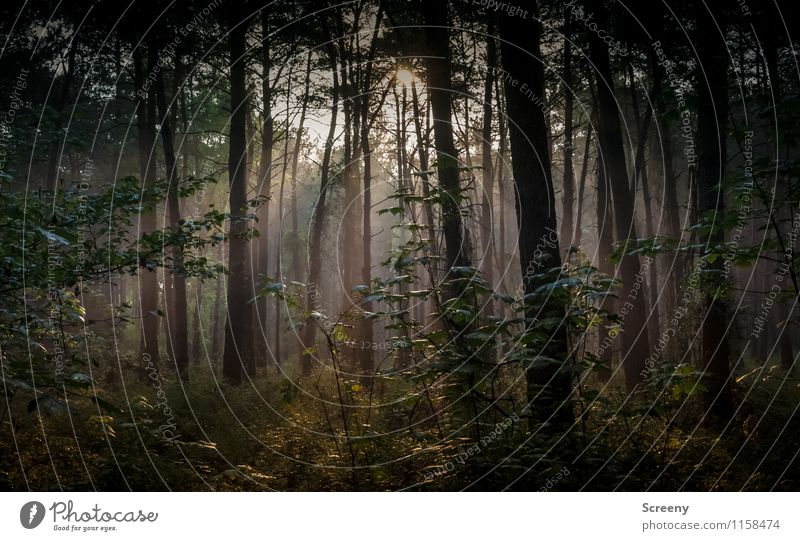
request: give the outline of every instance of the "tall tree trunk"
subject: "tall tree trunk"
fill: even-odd
[[[565,258],[569,260],[570,248],[578,245],[573,243],[575,191],[575,182],[573,166],[573,123],[574,99],[572,77],[572,59],[569,9],[565,8],[565,29],[563,59],[563,73],[562,90],[564,94],[564,143],[563,158],[564,162],[563,175],[563,185],[562,216],[560,234],[561,244]]]
[[[607,175],[601,159],[598,154],[596,169],[596,189],[598,240],[597,248],[598,264],[598,270],[604,275],[610,277],[614,275],[614,268],[611,258],[613,250],[613,236],[614,218],[612,210],[609,185]],[[598,356],[599,364],[597,376],[602,381],[609,381],[613,374],[612,368],[614,355],[614,324],[607,324],[598,328]],[[614,313],[616,309],[615,298],[611,295],[612,291],[608,291],[602,300],[601,309],[607,313]]]
[[[430,146],[429,111],[429,104],[423,112],[419,98],[416,84],[412,84],[411,88],[412,102],[412,112],[414,119],[415,133],[418,142],[417,146],[423,199],[422,205],[426,228],[426,238],[430,240],[426,247],[426,252],[436,246],[437,236],[437,225],[431,200],[430,170],[429,151]],[[433,314],[436,309],[431,298],[425,298],[421,303],[420,309],[426,314]],[[435,267],[431,266],[430,275],[423,278],[423,286],[433,287],[437,279]],[[425,120],[425,125],[423,130],[423,113]],[[422,321],[423,317],[418,319]]]
[[[651,105],[656,96],[661,90],[661,81],[657,74],[652,75],[652,88],[646,99],[644,118],[640,117],[635,85],[635,79],[632,66],[629,66],[630,90],[635,126],[641,126],[638,135],[633,170],[634,174],[633,179],[634,190],[637,185],[641,183],[644,209],[645,213],[645,233],[649,239],[654,237],[656,233],[654,222],[646,156],[645,152],[649,138],[649,133],[653,110]],[[656,343],[661,333],[661,328],[658,299],[659,295],[659,286],[657,264],[656,260],[651,258],[649,268],[649,293],[650,313],[648,319],[648,328],[651,343]]]
[[[315,347],[316,331],[316,324],[313,313],[317,310],[315,303],[320,296],[319,285],[321,270],[322,233],[325,219],[325,208],[330,178],[330,167],[332,150],[335,137],[339,97],[339,82],[336,57],[335,51],[329,46],[329,56],[333,82],[332,89],[332,100],[330,125],[325,144],[321,168],[320,191],[317,203],[313,208],[311,230],[308,241],[309,263],[309,274],[307,282],[306,310],[309,314],[303,330],[303,356],[301,365],[304,374],[310,374],[312,366],[312,357],[318,354]]]
[[[224,333],[223,314],[223,297],[224,293],[223,288],[225,278],[224,275],[218,275],[216,279],[214,298],[214,307],[212,313],[212,324],[211,337],[212,341],[211,348],[212,352],[210,357],[215,361],[219,359],[223,351]],[[219,243],[219,253],[218,262],[221,266],[225,261],[225,244]]]
[[[206,351],[202,329],[203,322],[202,319],[202,299],[204,282],[199,279],[195,281],[195,305],[193,313],[193,322],[191,354],[192,363],[196,366],[199,360],[203,355],[204,351]]]
[[[240,19],[232,18],[233,23],[229,33],[231,110],[228,169],[230,186],[229,209],[231,215],[227,304],[227,314],[223,360],[223,377],[232,384],[241,383],[243,374],[251,375],[255,374],[253,306],[250,301],[254,286],[253,277],[247,263],[249,242],[246,237],[248,226],[246,219],[247,211],[247,159],[246,122],[248,105],[247,98],[245,54],[247,25]]]
[[[587,125],[584,144],[583,161],[581,167],[581,173],[578,192],[577,203],[577,209],[575,221],[575,229],[573,234],[574,246],[581,247],[582,233],[583,208],[584,202],[586,181],[588,172],[588,166],[590,159],[590,155],[592,135],[592,125],[590,121]]]
[[[284,214],[283,210],[286,179],[289,163],[289,130],[291,122],[291,114],[289,106],[291,95],[291,84],[287,84],[286,101],[286,126],[284,138],[283,157],[281,171],[281,179],[279,187],[279,194],[277,203],[278,233],[278,240],[275,252],[275,264],[274,279],[282,283],[285,281],[282,270],[282,240],[284,228]],[[283,300],[277,296],[274,300],[274,350],[276,365],[282,365],[283,359],[281,333],[282,318],[281,307]],[[290,67],[287,80],[291,82],[292,78],[292,71]]]
[[[342,177],[344,192],[343,213],[341,227],[343,235],[341,247],[337,251],[342,271],[343,297],[342,309],[346,309],[352,301],[352,288],[355,284],[357,254],[352,248],[357,245],[357,213],[360,206],[356,204],[359,194],[359,180],[356,174],[356,163],[357,143],[354,128],[358,127],[358,122],[354,122],[356,110],[355,103],[359,98],[357,90],[352,84],[351,79],[354,61],[348,41],[343,39],[339,46],[340,78],[343,117],[343,166]],[[341,11],[338,11],[340,35],[345,35],[345,27]],[[357,25],[357,20],[352,24]]]
[[[498,210],[499,214],[498,234],[499,250],[499,267],[502,271],[503,280],[502,290],[508,293],[508,287],[505,281],[508,274],[508,269],[506,236],[507,224],[506,213],[507,195],[506,191],[508,143],[506,121],[506,115],[500,82],[500,78],[495,78],[495,87],[496,104],[498,109],[498,119],[499,141],[497,175],[499,206]]]
[[[710,6],[704,4],[696,7],[698,30],[696,39],[698,58],[697,89],[698,103],[698,128],[697,132],[699,205],[702,212],[720,215],[724,209],[724,193],[722,187],[725,177],[727,127],[728,113],[728,67],[729,57],[724,36],[726,27],[724,17],[722,2],[712,2]],[[703,289],[706,313],[701,326],[702,340],[701,370],[707,373],[707,384],[704,396],[707,409],[713,415],[725,419],[731,415],[733,406],[731,388],[730,348],[726,331],[728,314],[727,306],[722,291],[725,287],[724,277],[715,278],[723,272],[723,258],[719,258],[709,267],[718,272]],[[706,250],[712,249],[724,242],[724,234],[721,228],[716,227],[701,240],[706,243]],[[708,29],[721,27],[722,35]]]
[[[183,266],[184,258],[182,246],[174,245],[170,249],[173,262],[170,280],[164,280],[171,287],[171,291],[165,287],[164,298],[167,316],[167,346],[178,374],[183,380],[188,377],[189,354],[188,347],[188,308],[185,272]],[[180,229],[181,215],[178,188],[177,161],[174,145],[171,115],[166,98],[162,73],[159,69],[156,73],[156,93],[161,136],[168,183],[167,203],[171,229],[177,233]],[[150,48],[150,64],[155,66],[158,61],[158,52],[154,46]],[[176,66],[174,77],[179,78],[180,69]],[[169,269],[165,271],[165,275],[170,273]]]
[[[300,281],[303,274],[302,263],[300,255],[300,239],[298,219],[298,207],[297,203],[298,193],[298,168],[299,158],[303,142],[303,136],[309,98],[310,77],[312,62],[312,53],[310,50],[307,56],[304,89],[301,99],[301,111],[296,135],[292,151],[290,212],[291,218],[291,251],[292,257],[290,278],[295,281]],[[293,354],[298,349],[303,349],[297,347],[299,340],[292,340],[286,353],[287,357]]]
[[[525,294],[532,294],[549,280],[540,278],[543,272],[529,273],[530,268],[559,267],[561,260],[557,237],[553,243],[553,236],[557,229],[548,137],[544,114],[540,108],[531,106],[524,90],[529,89],[539,96],[544,96],[544,69],[540,59],[540,43],[541,29],[537,21],[538,7],[534,1],[530,3],[534,22],[507,15],[500,15],[500,31],[503,68],[513,81],[519,81],[519,86],[506,84],[506,98],[510,127],[512,162],[516,191],[520,262],[524,280]],[[565,369],[569,361],[564,323],[565,307],[545,296],[536,307],[531,303],[526,306],[526,317],[531,318],[555,317],[561,320],[543,351],[537,353],[537,358],[529,360],[526,372],[528,399],[535,419],[552,423],[569,423],[573,417],[570,399],[572,393],[570,373]],[[541,352],[549,358],[545,363],[538,356]],[[543,244],[542,239],[550,240]]]
[[[372,280],[371,269],[372,256],[371,243],[372,239],[371,216],[371,209],[372,205],[371,194],[372,160],[372,151],[369,139],[369,130],[363,116],[362,118],[362,134],[361,138],[363,159],[363,184],[364,188],[363,199],[363,226],[362,248],[363,256],[361,274],[361,282],[365,285],[370,286]],[[362,348],[358,354],[361,371],[364,376],[371,375],[374,370],[374,360],[371,348]],[[361,323],[361,333],[364,343],[371,344],[374,340],[374,331],[371,319],[364,318]],[[362,309],[367,312],[371,311],[371,303],[362,303]],[[372,386],[372,378],[364,379]],[[368,113],[368,104],[365,108]]]
[[[475,173],[475,166],[471,152],[471,141],[473,128],[471,123],[470,114],[469,103],[472,98],[468,97],[463,100],[464,106],[464,122],[463,129],[458,123],[458,114],[455,110],[455,119],[458,130],[463,136],[463,143],[461,146],[464,150],[464,164],[469,176],[467,186],[463,187],[463,197],[471,207],[474,203],[480,207],[479,187]],[[476,254],[473,253],[474,239],[479,239],[480,218],[473,215],[472,219],[463,221],[464,229],[464,250],[468,259],[472,262],[475,258]],[[472,64],[465,74],[468,78],[472,72]]]
[[[437,158],[436,162],[439,184],[444,194],[442,205],[442,225],[445,242],[447,273],[453,268],[467,265],[469,260],[464,248],[463,222],[458,202],[461,195],[459,179],[459,165],[452,126],[452,117],[451,58],[449,44],[449,35],[448,6],[447,2],[423,2],[423,12],[426,26],[425,31],[429,54],[426,58],[426,68],[428,76],[428,93],[433,115],[433,128]],[[457,296],[459,291],[450,291]]]
[[[139,165],[143,187],[152,186],[156,181],[155,144],[156,137],[155,130],[155,91],[151,88],[148,92],[144,88],[144,63],[141,47],[137,47],[133,52],[135,85],[137,90],[137,124]],[[150,363],[157,367],[159,362],[159,347],[158,282],[156,270],[141,266],[139,274],[139,315],[141,322],[140,345],[140,358],[145,369]],[[139,235],[154,232],[157,227],[155,209],[143,209],[139,216]]]
[[[659,91],[653,98],[660,140],[659,148],[663,162],[663,195],[667,234],[671,238],[680,241],[682,237],[680,214],[677,191],[677,176],[674,169],[672,151],[671,125],[667,118],[671,92],[664,93]],[[680,296],[680,282],[685,270],[685,257],[676,252],[667,266],[668,270],[668,295],[666,309],[668,314],[672,314],[677,305],[677,300]],[[652,77],[663,81],[664,75],[664,68],[659,64],[655,52],[650,52],[650,61]],[[666,347],[669,353],[676,350],[675,344],[671,344]]]
[[[412,110],[414,118],[415,127],[415,131],[418,143],[417,148],[420,165],[423,197],[427,199],[423,202],[424,212],[430,238],[435,241],[436,235],[436,224],[433,207],[429,199],[431,195],[429,172],[430,165],[429,160],[429,135],[422,125],[422,111],[416,85],[412,84]]]
[[[262,80],[261,87],[263,117],[259,163],[257,176],[257,194],[265,198],[263,204],[257,211],[259,231],[264,231],[258,238],[258,273],[262,279],[269,275],[269,224],[273,158],[274,132],[272,109],[272,92],[270,76],[271,60],[269,32],[269,10],[265,8],[261,10],[262,43],[261,48]],[[268,340],[269,332],[269,298],[264,298],[259,304],[256,314],[260,315],[258,323],[261,330],[256,341],[256,362],[259,367],[267,367],[269,354]]]
[[[494,244],[493,233],[494,177],[492,151],[492,129],[493,107],[492,100],[494,79],[493,75],[497,62],[496,47],[493,24],[489,23],[487,30],[486,48],[487,52],[487,67],[484,85],[481,154],[482,152],[482,191],[481,236],[482,248],[480,257],[483,276],[490,288],[494,288]],[[493,315],[493,302],[487,302],[485,312],[489,316]]]
[[[297,184],[298,166],[299,158],[302,146],[302,142],[309,98],[310,77],[312,62],[312,53],[310,50],[307,57],[304,90],[302,97],[301,110],[298,127],[294,143],[292,159],[291,178],[291,217],[292,221],[291,225],[292,229],[292,276],[294,280],[299,280],[302,274],[300,254],[300,243],[298,219],[297,196]]]
[[[360,126],[361,132],[360,139],[363,164],[362,262],[361,277],[361,283],[369,286],[372,279],[372,252],[371,248],[372,236],[371,216],[372,210],[371,188],[372,174],[372,150],[369,138],[372,124],[370,117],[370,89],[372,81],[373,63],[375,56],[379,31],[383,15],[383,7],[381,2],[378,8],[364,75],[362,81],[362,95],[360,103]],[[358,353],[360,369],[370,387],[373,383],[371,376],[374,371],[374,360],[371,347],[361,349]],[[364,343],[372,344],[374,340],[374,334],[373,323],[371,319],[364,318],[360,323],[360,334]],[[371,303],[365,303],[361,305],[364,311],[371,311]]]
[[[630,189],[621,128],[613,82],[608,45],[595,33],[589,31],[590,57],[596,71],[596,84],[598,95],[598,120],[597,129],[601,160],[610,184],[615,214],[614,218],[617,241],[621,243],[636,242],[637,237],[634,216],[634,201]],[[646,320],[646,308],[639,256],[623,256],[618,269],[623,282],[623,294],[619,297],[623,304],[619,315],[624,324],[622,331],[622,362],[627,388],[632,391],[641,381],[650,348]],[[598,28],[608,28],[608,15],[602,0],[586,0],[587,13],[595,13]]]
[[[659,308],[659,294],[660,286],[657,261],[654,257],[651,257],[649,267],[649,294],[650,312],[648,320],[648,326],[650,334],[651,343],[656,343],[661,333],[661,324]],[[654,226],[654,222],[648,172],[645,164],[641,171],[640,177],[645,208],[645,219],[646,235],[652,239],[656,234],[656,230]],[[646,144],[646,139],[639,144]]]
[[[408,176],[406,149],[406,138],[407,90],[403,88],[401,93],[396,92],[399,84],[395,79],[393,83],[393,91],[395,102],[395,111],[396,123],[395,130],[396,154],[396,165],[398,173],[397,184],[397,190],[406,195],[413,195],[410,186],[410,180]],[[402,348],[397,352],[395,368],[400,369],[408,368],[410,362],[410,356],[407,348]],[[400,228],[399,232],[401,245],[409,241],[406,228]],[[407,289],[406,284],[399,282],[397,286],[397,294],[403,296]],[[405,311],[408,307],[408,299],[404,299],[399,302],[399,309]],[[413,215],[411,208],[409,214]]]

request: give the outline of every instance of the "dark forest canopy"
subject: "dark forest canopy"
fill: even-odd
[[[0,363],[3,387],[0,487],[7,489],[428,490],[472,489],[577,490],[797,490],[800,486],[798,259],[795,246],[800,226],[800,78],[792,2],[666,0],[662,3],[591,0],[520,2],[377,0],[330,2],[199,0],[70,3],[3,1],[0,64]]]

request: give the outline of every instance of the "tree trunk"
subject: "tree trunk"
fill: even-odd
[[[354,121],[356,112],[355,103],[359,98],[351,80],[354,61],[347,40],[342,40],[339,48],[341,97],[342,101],[344,139],[343,144],[343,165],[342,178],[344,190],[343,214],[341,223],[342,237],[342,244],[337,247],[337,253],[342,271],[342,309],[346,310],[352,301],[352,288],[355,284],[357,264],[357,252],[352,249],[357,245],[357,222],[359,187],[360,182],[356,174],[356,154],[359,150],[353,128],[358,127],[359,123]],[[344,35],[344,23],[338,10],[340,35]]]
[[[506,14],[500,16],[500,32],[503,69],[509,76],[506,80],[506,97],[508,117],[514,121],[510,125],[510,138],[519,228],[519,253],[525,293],[531,294],[550,280],[540,278],[544,269],[560,266],[561,262],[557,236],[553,239],[557,227],[547,128],[541,108],[531,106],[526,89],[540,96],[544,96],[544,69],[540,59],[540,42],[541,30],[539,24]],[[550,359],[543,361],[537,357],[528,361],[526,370],[528,400],[535,420],[557,424],[571,422],[573,416],[570,398],[572,392],[569,372],[565,369],[569,361],[566,342],[565,307],[547,297],[537,307],[531,303],[526,306],[526,318],[554,317],[561,319],[542,353]],[[534,22],[539,14],[536,2],[530,2]],[[529,269],[541,269],[531,274]]]
[[[270,77],[271,59],[269,37],[269,9],[261,9],[262,41],[261,51],[262,77],[262,98],[263,120],[257,183],[257,194],[266,198],[261,207],[257,210],[258,220],[258,228],[261,233],[258,239],[258,273],[262,279],[269,275],[269,227],[270,205],[273,160],[274,130],[272,110],[272,93]],[[269,350],[268,344],[269,328],[269,298],[265,297],[259,304],[258,308],[255,312],[260,316],[258,322],[261,332],[257,338],[256,343],[257,366],[266,368],[268,364]]]
[[[429,134],[422,128],[422,109],[419,102],[419,98],[416,85],[412,85],[412,110],[414,118],[416,136],[418,141],[418,156],[420,164],[423,196],[427,199],[423,203],[423,207],[429,236],[434,242],[436,237],[436,223],[434,215],[433,207],[429,199],[431,194],[429,171],[430,166],[428,149],[429,145]]]
[[[496,46],[493,25],[490,23],[487,29],[487,38],[486,42],[487,54],[487,64],[486,77],[484,83],[481,154],[482,152],[482,176],[481,249],[480,260],[484,278],[491,288],[495,289],[494,278],[494,248],[493,234],[494,176],[492,154],[492,128],[493,108],[492,103],[494,71],[497,63]],[[485,311],[487,316],[494,315],[493,308],[494,303],[490,301],[486,303]]]
[[[614,266],[610,260],[613,250],[613,218],[608,180],[601,158],[598,154],[596,169],[596,189],[598,240],[597,250],[598,262],[598,270],[604,275],[610,277],[614,276]],[[597,374],[600,381],[608,382],[613,375],[614,339],[616,333],[612,332],[614,324],[607,324],[598,328],[598,357],[599,365]],[[616,309],[615,299],[608,290],[602,300],[601,309],[607,313],[614,313]]]
[[[369,286],[372,279],[371,275],[372,255],[371,245],[372,237],[371,215],[372,211],[371,186],[372,176],[372,150],[369,138],[372,124],[370,120],[370,89],[372,78],[373,65],[377,44],[378,35],[383,15],[382,5],[379,5],[374,26],[373,33],[362,83],[361,97],[360,124],[361,134],[360,138],[363,170],[362,260],[361,283]],[[362,348],[358,351],[359,363],[360,368],[366,382],[371,388],[373,381],[371,377],[374,371],[374,360],[371,347]],[[374,334],[373,323],[371,319],[363,318],[360,323],[359,333],[366,344],[372,344],[374,340]],[[365,311],[371,311],[371,303],[363,303],[361,308]]]
[[[214,299],[214,307],[212,312],[211,349],[212,350],[211,357],[215,361],[219,359],[223,350],[224,334],[223,315],[223,296],[224,275],[219,275],[216,279]],[[219,243],[219,264],[224,264],[225,260],[225,244]]]
[[[164,281],[171,286],[172,292],[166,286],[164,298],[167,316],[167,346],[179,377],[184,380],[188,377],[189,354],[188,347],[188,311],[186,281],[183,265],[184,259],[182,245],[170,246],[172,261],[171,279]],[[168,183],[167,203],[171,229],[176,232],[180,230],[181,215],[178,188],[177,161],[175,153],[170,109],[167,105],[163,77],[160,69],[156,74],[156,93],[161,136]],[[150,64],[155,66],[158,61],[158,51],[152,46],[150,52]],[[174,76],[178,79],[180,70],[177,66]],[[171,272],[165,268],[165,275]]]
[[[703,213],[722,213],[724,208],[724,193],[721,188],[725,178],[726,148],[728,109],[728,67],[729,57],[725,42],[717,32],[711,32],[707,30],[720,24],[724,35],[725,29],[724,14],[715,9],[713,14],[709,12],[710,7],[703,5],[697,7],[698,32],[696,41],[698,54],[697,93],[698,99],[698,123],[697,138],[699,205]],[[718,273],[711,278],[703,289],[706,313],[701,326],[702,340],[702,356],[700,369],[707,373],[707,383],[704,395],[706,407],[711,414],[723,419],[729,418],[733,408],[731,388],[730,349],[726,332],[728,312],[723,293],[726,278],[721,276],[723,269],[723,257],[708,266]],[[724,242],[724,233],[716,227],[702,239],[710,249]]]
[[[294,280],[299,280],[302,274],[300,254],[300,244],[298,220],[297,195],[297,181],[299,156],[301,151],[304,128],[309,98],[310,77],[312,62],[312,53],[310,50],[307,57],[304,91],[302,97],[301,111],[297,133],[295,139],[293,150],[291,174],[291,206],[292,232],[291,236],[292,240],[292,276]]]
[[[321,271],[322,232],[325,218],[327,192],[329,187],[330,167],[332,150],[335,137],[339,97],[339,83],[335,51],[329,46],[329,56],[333,82],[332,89],[332,100],[330,125],[326,140],[321,167],[320,193],[312,214],[311,233],[308,240],[309,262],[309,275],[307,283],[306,310],[309,314],[303,330],[303,356],[301,365],[304,374],[310,374],[312,366],[312,357],[317,355],[315,344],[317,324],[314,320],[313,312],[317,311],[315,304],[320,295],[319,282]]]
[[[202,299],[204,282],[199,279],[195,281],[195,305],[193,313],[193,322],[191,355],[192,363],[196,366],[199,360],[203,355],[206,350],[205,348],[204,339],[202,328],[203,323],[202,318]]]
[[[589,31],[590,57],[596,71],[596,84],[598,95],[598,119],[597,128],[601,162],[607,176],[611,189],[615,214],[614,218],[617,241],[626,245],[630,242],[636,242],[637,237],[634,216],[634,201],[630,189],[621,128],[613,82],[608,45],[595,33]],[[645,296],[643,292],[643,276],[638,256],[623,256],[618,269],[623,282],[621,298],[622,304],[619,316],[624,324],[622,330],[622,362],[627,387],[631,391],[642,381],[645,365],[650,349],[647,327]],[[586,0],[587,13],[595,13],[598,27],[608,29],[608,16],[602,0]]]
[[[574,244],[575,247],[580,247],[582,240],[582,223],[584,208],[583,209],[584,202],[586,181],[588,172],[588,165],[590,160],[590,156],[592,133],[592,123],[587,123],[584,146],[583,159],[577,199],[577,209],[575,221],[575,229],[573,234]]]
[[[500,79],[495,77],[495,92],[498,111],[498,119],[499,141],[497,175],[499,206],[498,242],[500,248],[494,252],[499,253],[498,266],[503,277],[502,291],[509,292],[506,281],[507,271],[510,265],[507,259],[506,231],[507,221],[506,213],[507,195],[506,191],[508,142],[505,118],[507,113],[504,109],[501,90]],[[503,312],[508,312],[505,307]]]
[[[663,161],[663,193],[667,234],[671,239],[682,240],[680,213],[676,185],[678,179],[673,166],[671,126],[666,116],[669,107],[670,97],[661,92],[653,96],[653,103],[656,109],[656,115],[658,130],[660,134],[659,148]],[[672,315],[677,305],[677,300],[680,296],[680,282],[684,272],[685,258],[677,252],[668,263],[668,295],[666,307],[666,313]],[[664,74],[663,67],[659,65],[656,54],[651,51],[650,60],[652,77],[663,81]],[[671,342],[667,347],[668,354],[678,349]]]
[[[416,137],[418,142],[417,146],[421,180],[422,194],[424,198],[422,205],[426,223],[426,236],[429,241],[426,247],[426,251],[436,246],[437,236],[437,225],[431,200],[431,196],[429,150],[430,146],[429,111],[429,103],[423,114],[416,85],[412,83],[412,112],[414,119]],[[426,298],[420,302],[420,309],[426,314],[433,314],[436,309],[431,298]],[[430,266],[429,276],[423,278],[423,287],[429,286],[433,287],[437,277],[435,266]],[[422,119],[425,114],[425,128],[423,129]],[[424,318],[419,318],[421,322]]]
[[[289,129],[291,122],[291,114],[289,106],[291,95],[291,84],[288,83],[286,97],[286,129],[284,137],[283,157],[281,171],[281,179],[279,187],[279,194],[277,203],[278,233],[278,240],[275,252],[275,264],[274,279],[280,283],[284,283],[282,255],[282,242],[284,227],[284,215],[283,210],[286,179],[289,163],[288,159],[289,153]],[[281,331],[282,320],[281,307],[284,301],[277,295],[274,301],[274,351],[276,367],[280,373],[280,366],[283,362]],[[292,71],[290,67],[287,80],[292,81]]]
[[[410,187],[411,183],[407,173],[406,138],[407,91],[404,87],[401,93],[396,92],[399,84],[396,80],[392,83],[395,102],[395,115],[396,119],[395,134],[396,149],[397,185],[397,191],[408,196],[413,195]],[[395,368],[399,370],[407,368],[411,362],[408,348],[402,348],[397,352]],[[398,230],[400,235],[399,244],[404,244],[409,240],[407,229],[402,228]],[[402,297],[406,293],[407,287],[403,282],[397,284],[397,294]],[[408,307],[408,298],[399,301],[399,310],[406,311]],[[413,216],[413,209],[409,209],[409,214]]]
[[[246,24],[235,18],[229,33],[230,58],[231,116],[230,124],[228,169],[230,186],[229,209],[231,215],[227,304],[227,314],[223,360],[223,377],[232,384],[241,384],[243,374],[251,375],[255,374],[253,308],[249,298],[254,288],[253,278],[248,264],[247,213],[247,143],[246,138],[247,98],[245,54],[246,44]]]
[[[312,61],[312,51],[308,52],[306,64],[304,91],[301,98],[301,110],[298,127],[292,152],[290,209],[291,219],[291,251],[292,257],[290,278],[295,281],[300,281],[304,273],[300,255],[300,239],[298,219],[298,207],[297,203],[298,193],[298,163],[303,141],[304,128],[309,98],[310,76]],[[287,357],[293,354],[298,349],[303,349],[296,347],[300,340],[292,340],[286,353]]]
[[[635,85],[635,80],[632,66],[629,66],[630,88],[631,98],[634,117],[634,126],[638,127],[641,123],[638,135],[633,169],[634,173],[633,185],[635,190],[636,184],[641,184],[644,209],[645,213],[645,233],[648,238],[653,238],[656,234],[652,209],[652,205],[645,149],[646,150],[653,110],[651,105],[656,96],[661,90],[661,82],[657,74],[653,74],[652,88],[646,101],[644,118],[640,117]],[[659,295],[659,284],[656,260],[651,258],[649,268],[649,295],[650,311],[648,319],[648,330],[651,343],[656,343],[662,331],[661,327],[658,301]]]
[[[137,47],[133,52],[135,85],[137,90],[137,124],[139,165],[143,187],[152,186],[156,181],[155,144],[156,137],[155,130],[155,93],[153,88],[146,92],[144,88],[144,64],[141,47]],[[158,282],[156,269],[140,266],[139,281],[139,316],[141,320],[140,347],[140,357],[143,369],[150,365],[159,366],[159,347]],[[154,232],[157,227],[155,209],[143,209],[139,216],[139,235]]]
[[[445,243],[447,274],[454,268],[469,265],[468,255],[464,249],[463,222],[458,202],[461,196],[459,177],[459,163],[454,141],[452,122],[452,91],[451,84],[449,36],[448,6],[446,2],[424,2],[423,11],[426,26],[425,31],[429,55],[425,58],[428,77],[428,91],[433,117],[433,130],[437,157],[436,161],[439,185],[443,192],[442,203],[442,226]],[[450,295],[457,297],[462,286],[451,288]]]
[[[565,28],[563,62],[563,75],[562,90],[564,94],[564,146],[563,155],[564,164],[563,173],[563,186],[562,215],[560,235],[564,256],[568,261],[571,247],[578,245],[573,243],[574,217],[573,211],[575,202],[575,182],[573,166],[573,119],[574,101],[572,77],[572,66],[571,35],[569,31],[569,12],[565,8]]]

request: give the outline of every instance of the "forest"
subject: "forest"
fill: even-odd
[[[800,246],[800,66],[796,49],[798,5],[788,0],[509,0],[152,0],[71,2],[8,0],[0,4],[0,310],[0,489],[7,491],[790,491],[800,490]]]

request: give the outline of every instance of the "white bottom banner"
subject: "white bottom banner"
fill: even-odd
[[[796,493],[362,493],[2,493],[2,539],[98,539],[121,540],[162,539],[190,535],[200,540],[246,538],[350,540],[367,537],[379,540],[503,539],[513,535],[520,539],[539,539],[551,536],[561,539],[637,539],[800,539]]]

